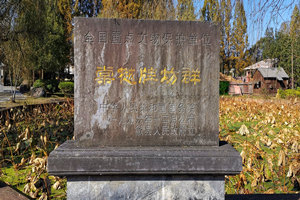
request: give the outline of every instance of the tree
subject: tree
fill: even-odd
[[[291,72],[292,88],[294,88],[294,64],[299,68],[300,61],[300,57],[299,59],[300,54],[297,54],[299,52],[299,48],[300,28],[300,13],[298,8],[297,5],[296,5],[293,11],[292,18],[291,16],[290,29],[291,47]],[[296,63],[294,63],[294,60],[296,57]],[[298,48],[298,52],[297,51]]]
[[[194,7],[193,2],[192,0],[178,0],[177,5],[176,12],[176,16],[177,20],[195,20],[196,18],[194,11]]]
[[[72,4],[73,10],[72,8],[73,16],[91,17],[97,17],[101,9],[103,0],[71,0],[73,1]],[[113,1],[116,2],[118,1]]]
[[[260,47],[263,51],[262,55],[263,57],[263,59],[273,59],[277,57],[275,35],[274,29],[272,28],[267,28],[265,32],[265,36],[264,37],[260,39]]]
[[[141,13],[147,13],[147,16],[141,18],[149,19],[166,20],[176,19],[175,18],[175,10],[174,5],[172,0],[155,0],[151,1],[144,1],[142,11]]]
[[[102,0],[102,7],[100,15],[100,17],[109,18],[123,18],[136,19],[139,17],[142,6],[142,2],[138,0],[124,0],[116,1],[106,0]]]
[[[220,8],[218,0],[205,0],[204,3],[204,4],[200,12],[201,13],[200,20],[202,21],[217,22],[221,22],[220,13]]]
[[[244,68],[249,64],[249,54],[247,50],[248,45],[247,24],[244,8],[243,3],[241,0],[237,0],[236,2],[234,15],[233,28],[233,51],[232,60],[234,60],[236,72],[241,73]]]
[[[9,32],[5,35],[7,35],[5,43],[4,53],[7,66],[13,66],[12,61],[15,56],[22,55],[19,60],[22,60],[22,68],[23,78],[30,80],[30,76],[36,71],[41,72],[41,78],[43,78],[43,72],[51,72],[51,76],[57,76],[70,60],[70,51],[71,45],[70,40],[68,40],[69,35],[67,34],[64,25],[64,16],[59,11],[57,5],[57,1],[49,0],[24,0],[22,1],[11,1],[11,8],[6,7],[4,8],[12,10],[10,9],[14,8],[13,13],[12,11],[8,12],[7,18],[12,22],[7,24]],[[10,48],[15,48],[12,50],[8,49]]]
[[[226,69],[227,73],[232,67],[232,60],[231,62],[232,54],[232,31],[231,22],[232,16],[231,12],[232,8],[231,0],[221,0],[220,19],[221,17],[221,39],[220,46],[221,44],[220,52],[221,60],[222,60],[220,69],[223,73]]]

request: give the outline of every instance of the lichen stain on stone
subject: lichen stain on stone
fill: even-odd
[[[98,126],[102,129],[106,129],[110,123],[108,119],[108,116],[104,112],[105,110],[100,108],[100,105],[104,103],[105,97],[106,96],[108,95],[110,88],[112,84],[105,84],[107,85],[102,85],[95,89],[95,99],[94,99],[97,103],[97,112],[93,115],[92,116],[91,123],[91,127]]]

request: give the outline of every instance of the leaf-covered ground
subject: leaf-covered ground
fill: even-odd
[[[73,135],[73,102],[68,101],[61,104],[44,104],[34,107],[30,106],[26,106],[21,109],[15,108],[9,110],[1,113],[0,140],[0,179],[33,198],[41,199],[65,199],[66,193],[66,180],[53,176],[49,176],[46,170],[47,159],[51,151],[68,139],[71,139]]]
[[[234,176],[226,177],[226,190],[227,194],[238,193],[292,193],[299,192],[300,154],[300,101],[271,99],[259,99],[240,97],[220,97],[220,139],[232,144],[241,154],[243,161],[243,170],[241,174]],[[62,104],[41,105],[34,108],[26,107],[22,109],[13,108],[10,112],[1,113],[0,138],[0,180],[4,181],[19,190],[34,198],[41,199],[66,199],[66,180],[48,175],[46,171],[47,158],[50,152],[65,141],[73,137],[73,102],[67,102]]]
[[[240,152],[243,162],[243,172],[236,176],[226,177],[226,191],[228,194],[247,193],[290,193],[299,192],[300,172],[300,101],[294,100],[268,99],[257,99],[241,97],[220,97],[220,139],[226,141],[231,144]]]

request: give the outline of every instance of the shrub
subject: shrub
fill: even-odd
[[[300,98],[300,89],[299,91],[297,87],[297,90],[293,89],[289,89],[285,90],[279,89],[277,92],[277,96],[281,98],[297,97]]]
[[[49,92],[53,93],[57,91],[58,91],[58,89],[59,81],[55,79],[51,79],[53,80],[47,80],[45,83],[46,87],[45,85],[45,89]]]
[[[45,82],[43,80],[39,79],[37,80],[33,83],[33,87],[36,88],[41,88],[39,87],[45,88]]]
[[[58,86],[58,87],[62,92],[64,94],[73,94],[74,92],[74,83],[72,82],[60,82]]]
[[[229,88],[229,82],[227,81],[220,81],[219,94],[221,95],[228,94]]]

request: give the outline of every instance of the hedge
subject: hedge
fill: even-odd
[[[219,88],[219,94],[222,95],[228,94],[229,90],[229,81],[220,81]]]
[[[296,97],[300,98],[300,88],[296,88],[298,89],[289,89],[285,90],[279,89],[277,91],[277,97],[283,98]]]
[[[61,91],[63,94],[73,94],[74,92],[74,83],[72,82],[60,82],[58,86],[58,87]]]
[[[33,84],[33,88],[42,88],[49,93],[53,93],[57,91],[58,91],[58,87],[59,81],[55,79],[45,80],[37,79],[39,80],[36,80]]]

